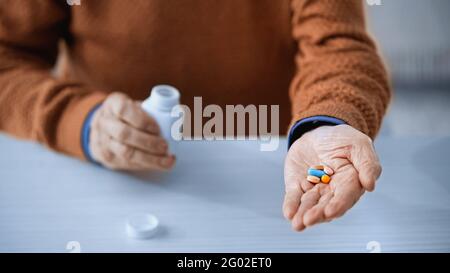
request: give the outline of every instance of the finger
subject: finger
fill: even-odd
[[[119,142],[114,139],[111,139],[109,145],[110,150],[114,153],[115,157],[119,158],[122,165],[126,167],[131,169],[154,170],[167,170],[173,167],[175,162],[175,158],[173,155],[159,156],[146,153],[140,150],[130,146],[124,144]]]
[[[137,150],[135,153],[134,162],[135,160],[136,164],[140,165],[145,168],[151,170],[165,170],[165,171],[169,170],[174,167],[176,160],[176,159],[175,155],[173,155],[157,156],[141,152],[142,151]]]
[[[313,185],[304,179],[303,171],[305,171],[305,164],[300,164],[299,160],[296,155],[292,154],[292,151],[290,151],[287,156],[285,162],[284,176],[285,184],[285,190],[286,192],[283,204],[283,213],[285,218],[289,219],[290,221],[297,211],[300,204],[300,200],[302,195],[305,190],[309,190]]]
[[[336,187],[334,194],[332,198],[328,203],[324,209],[324,216],[329,220],[340,217],[348,210],[358,201],[364,190],[360,187],[355,187],[350,183],[346,183]]]
[[[307,165],[302,159],[300,154],[295,153],[291,149],[286,157],[284,173],[285,181],[286,188],[290,187],[290,185],[295,185],[294,187],[301,185],[300,191],[305,192],[312,188],[315,185],[303,178],[307,176]]]
[[[135,102],[124,95],[119,93],[113,93],[106,101],[110,108],[111,113],[122,120],[136,128],[151,133],[155,134],[159,134],[160,130],[158,125],[156,121],[150,116],[139,106],[137,106]]]
[[[111,141],[111,137],[104,133],[99,133],[101,134],[96,134],[94,146],[92,146],[92,152],[96,155],[95,160],[103,165],[103,166],[113,170],[127,170],[131,171],[135,170],[137,171],[145,169],[143,167],[136,164],[124,164],[123,160],[119,157],[115,156],[115,155],[110,149],[109,145]]]
[[[121,162],[119,162],[117,157],[111,152],[108,146],[109,142],[110,142],[111,138],[110,136],[104,133],[96,133],[91,139],[91,144],[90,142],[91,147],[90,149],[92,153],[94,160],[100,163],[105,167],[110,169],[115,170],[123,169]]]
[[[353,164],[355,168],[359,174],[359,179],[362,186],[368,191],[374,191],[376,181],[381,173],[382,169],[370,138],[364,135],[364,136],[359,143],[359,145],[354,145],[351,150],[349,159]]]
[[[330,190],[328,185],[325,189],[327,189],[326,191],[322,192],[319,201],[316,205],[306,212],[303,218],[304,218],[304,223],[306,227],[309,227],[313,225],[317,224],[326,220],[324,210],[326,206],[332,198],[334,193]]]
[[[293,217],[297,211],[300,204],[300,201],[303,193],[300,187],[296,184],[297,186],[289,188],[286,188],[286,191],[283,204],[283,213],[285,218],[291,221]]]
[[[123,143],[145,151],[149,153],[159,155],[163,155],[167,154],[168,150],[168,146],[165,140],[161,137],[157,135],[153,135],[136,129],[120,120],[114,117],[110,116],[111,117],[105,117],[99,125],[100,128],[107,134],[116,140]]]
[[[299,208],[297,212],[294,216],[292,222],[292,226],[295,230],[300,231],[304,230],[307,227],[304,223],[303,218],[304,214],[317,203],[320,198],[320,194],[318,190],[319,186],[320,185],[316,185],[316,186],[302,195],[300,204]]]

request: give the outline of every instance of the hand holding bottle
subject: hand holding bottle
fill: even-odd
[[[105,166],[111,169],[120,170],[169,170],[175,165],[175,156],[168,153],[168,145],[166,141],[160,134],[160,129],[157,122],[141,108],[140,102],[134,101],[122,93],[111,93],[98,110],[94,114],[91,125],[89,146],[93,159]]]

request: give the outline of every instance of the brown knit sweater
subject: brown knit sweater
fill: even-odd
[[[144,99],[153,85],[164,83],[174,85],[182,91],[182,103],[189,105],[193,104],[193,96],[203,96],[203,104],[251,104],[280,105],[280,129],[287,129],[289,121],[317,115],[327,115],[339,118],[372,137],[376,135],[390,98],[390,91],[385,70],[373,43],[366,33],[362,0],[145,0],[81,0],[81,6],[69,6],[65,0],[0,0],[0,129],[17,137],[36,140],[54,149],[83,158],[80,137],[82,124],[89,110],[113,91],[122,91],[136,99]],[[55,74],[51,71],[60,52],[64,60]],[[65,45],[61,51],[61,40]]]

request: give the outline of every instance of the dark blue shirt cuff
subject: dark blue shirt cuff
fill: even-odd
[[[98,104],[89,112],[85,120],[84,121],[82,128],[81,138],[82,148],[85,156],[90,162],[94,162],[95,164],[95,160],[92,158],[89,147],[89,141],[91,124],[93,116],[96,111],[101,105],[102,104]]]
[[[336,118],[328,116],[315,116],[311,117],[305,118],[298,121],[292,126],[288,135],[288,150],[292,144],[304,134],[307,132],[317,128],[321,126],[327,126],[325,125],[332,126],[336,125],[347,124],[343,120]]]

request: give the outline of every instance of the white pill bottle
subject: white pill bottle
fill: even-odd
[[[171,115],[172,108],[179,106],[180,102],[180,93],[175,87],[168,85],[157,85],[152,88],[150,96],[142,102],[142,106],[143,110],[156,120],[160,128],[162,136],[168,141],[170,152],[174,152],[174,146],[176,142],[175,140],[178,136],[172,136],[172,126],[178,118]]]

